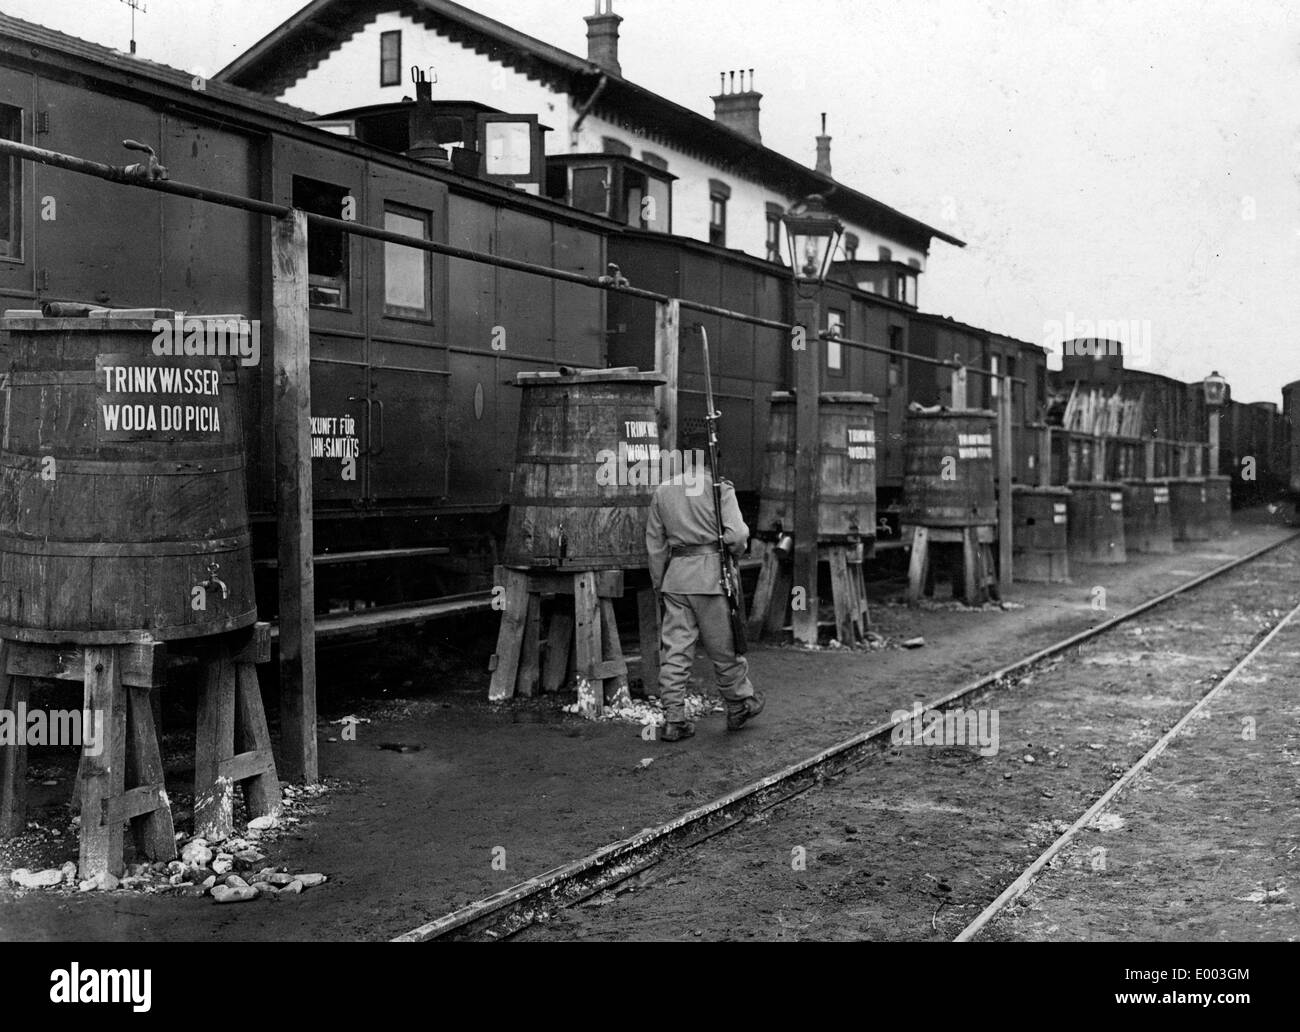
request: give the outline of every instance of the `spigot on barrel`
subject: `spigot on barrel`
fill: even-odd
[[[149,145],[130,139],[125,139],[122,145],[127,149],[143,152],[148,156],[146,161],[125,166],[120,170],[125,177],[152,181],[165,180],[169,178],[168,170],[158,162],[155,152]]]
[[[206,589],[211,586],[215,585],[220,587],[223,600],[228,599],[229,595],[229,589],[226,583],[219,578],[216,574],[220,567],[219,563],[213,561],[208,564],[207,568],[209,577],[196,586]]]

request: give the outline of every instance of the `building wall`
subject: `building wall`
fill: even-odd
[[[510,112],[535,114],[552,130],[545,135],[548,154],[601,152],[607,136],[628,145],[637,159],[647,150],[668,161],[668,171],[679,177],[673,188],[673,233],[694,239],[709,240],[710,178],[724,181],[732,190],[727,210],[726,246],[760,258],[766,255],[766,205],[770,202],[788,208],[794,200],[750,179],[743,178],[646,135],[633,113],[590,112],[575,136],[570,130],[577,117],[571,98],[433,32],[404,15],[391,11],[380,15],[293,86],[279,95],[278,100],[322,114],[373,104],[395,102],[414,93],[408,70],[413,66],[437,71],[434,99],[477,101]],[[860,227],[846,224],[846,231],[860,238],[858,257],[876,259],[880,245],[889,247],[898,261],[918,260],[924,268],[925,254]],[[392,30],[402,30],[401,83],[393,86],[380,87],[380,35]]]

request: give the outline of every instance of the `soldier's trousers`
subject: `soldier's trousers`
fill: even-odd
[[[686,689],[695,655],[697,641],[701,642],[713,666],[719,691],[727,701],[737,701],[751,696],[755,693],[748,677],[748,661],[735,653],[725,595],[678,594],[664,592],[663,596],[665,611],[662,628],[662,652],[659,684],[661,699],[667,721],[681,721],[685,719],[684,705]]]

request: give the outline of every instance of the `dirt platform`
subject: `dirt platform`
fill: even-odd
[[[892,711],[940,694],[1185,581],[1191,576],[1291,533],[1278,518],[1261,513],[1240,518],[1230,539],[1181,546],[1173,556],[1136,557],[1124,566],[1078,566],[1071,585],[1013,585],[1003,596],[1018,608],[913,610],[883,603],[880,593],[897,596],[899,584],[873,585],[874,628],[894,642],[922,635],[925,647],[864,652],[760,647],[751,650],[752,677],[769,698],[766,713],[740,734],[727,734],[720,713],[701,719],[695,739],[670,745],[641,739],[638,727],[622,723],[590,723],[560,711],[572,695],[493,706],[486,702],[485,654],[469,656],[472,676],[414,672],[391,684],[384,701],[345,700],[322,708],[321,773],[343,785],[317,800],[314,817],[277,843],[273,862],[329,874],[332,881],[293,901],[216,905],[205,899],[119,893],[74,895],[0,888],[0,938],[74,940],[383,939],[679,813],[887,718]],[[356,742],[326,742],[340,730],[327,722],[349,713],[372,719],[358,726]],[[382,742],[419,745],[416,751],[398,752],[377,748]],[[1105,588],[1106,611],[1095,609],[1098,588]]]

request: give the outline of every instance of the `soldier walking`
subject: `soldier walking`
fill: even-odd
[[[660,738],[672,742],[694,735],[694,725],[685,718],[685,693],[698,642],[702,643],[714,668],[718,688],[726,703],[727,730],[737,730],[762,711],[765,702],[749,681],[747,660],[736,652],[722,581],[711,473],[702,458],[708,453],[695,449],[695,476],[679,473],[658,486],[649,508],[646,537],[650,574],[663,603],[662,654],[659,685],[666,721]],[[741,515],[732,485],[724,480],[720,483],[725,544],[733,556],[744,552],[750,533]]]

